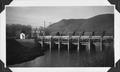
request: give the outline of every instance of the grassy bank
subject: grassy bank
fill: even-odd
[[[24,62],[30,60],[31,60],[39,56],[43,55],[43,53],[41,49],[39,43],[38,45],[34,39],[26,40],[21,40],[11,39],[7,39],[6,42],[6,53],[7,65],[10,65]]]

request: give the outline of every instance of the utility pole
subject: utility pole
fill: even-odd
[[[45,29],[45,19],[44,21],[44,31]]]
[[[45,34],[45,19],[44,21],[44,36]]]

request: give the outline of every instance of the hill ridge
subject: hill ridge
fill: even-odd
[[[114,31],[114,14],[100,14],[102,15],[98,15],[87,19],[63,19],[58,22],[55,23],[49,26],[48,27],[47,29],[52,32],[75,32],[73,31],[77,32],[84,31],[90,32],[92,31],[96,32],[97,31],[98,32],[105,31],[109,33],[113,33]]]

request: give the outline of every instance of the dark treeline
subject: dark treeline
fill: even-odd
[[[19,38],[19,34],[22,32],[25,33],[29,38],[30,36],[30,35],[32,28],[30,25],[26,25],[16,24],[6,24],[6,37],[8,38],[12,37],[13,38]]]

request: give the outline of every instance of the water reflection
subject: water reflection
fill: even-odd
[[[108,45],[108,43],[106,47],[105,45],[105,48],[106,50],[102,52],[97,52],[94,54],[90,54],[85,51],[80,52],[78,53],[76,49],[78,48],[74,47],[74,49],[70,50],[70,51],[68,54],[67,47],[64,46],[63,49],[62,47],[59,53],[57,48],[52,48],[54,49],[50,52],[49,48],[46,52],[45,50],[45,55],[37,57],[37,58],[31,61],[26,62],[19,64],[11,65],[11,67],[100,67],[113,66],[114,62],[114,58],[113,47],[109,45],[113,45],[111,44]],[[110,61],[108,64],[107,61],[110,60]],[[98,47],[95,48],[98,49],[99,45]]]

